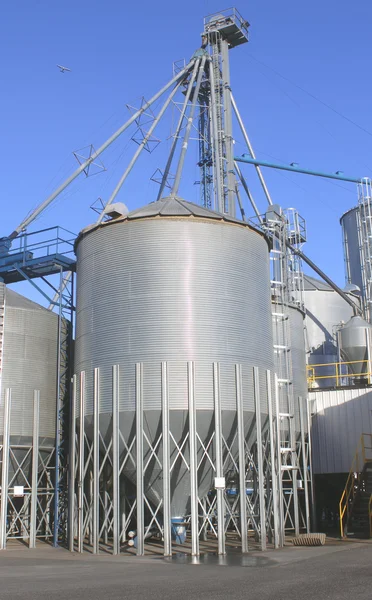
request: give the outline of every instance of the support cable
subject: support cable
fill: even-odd
[[[372,137],[372,132],[366,129],[354,121],[331,106],[313,94],[294,82],[271,67],[267,65],[250,54],[250,57],[255,61],[273,72],[284,80],[288,82],[295,87],[303,92],[336,114],[340,117],[353,125],[368,135]]]

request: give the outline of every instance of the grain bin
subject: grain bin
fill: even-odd
[[[337,330],[342,322],[347,322],[353,314],[353,308],[327,284],[310,276],[306,275],[304,279],[305,283],[304,299],[306,310],[306,329],[307,339],[308,365],[326,365],[313,368],[315,377],[319,377],[316,381],[316,386],[321,388],[332,387],[336,385],[335,374],[335,366],[329,363],[335,363],[339,360],[337,344]],[[358,301],[355,297],[351,296],[353,300]]]
[[[99,369],[99,426],[102,451],[109,446],[112,435],[112,366],[119,365],[117,388],[119,406],[120,458],[131,446],[139,416],[136,412],[136,365],[142,365],[141,389],[143,413],[140,417],[146,440],[144,453],[151,465],[144,475],[145,495],[155,503],[161,500],[163,486],[161,462],[162,408],[161,362],[166,361],[169,373],[169,418],[172,435],[170,452],[173,468],[171,480],[171,519],[184,518],[190,511],[190,461],[189,442],[184,433],[189,420],[188,387],[188,361],[195,365],[195,411],[198,438],[208,449],[214,434],[214,394],[213,363],[220,363],[220,391],[224,437],[231,445],[232,454],[225,467],[225,475],[236,458],[236,407],[235,364],[242,365],[242,388],[246,441],[252,445],[257,439],[252,427],[254,408],[252,368],[260,368],[259,388],[262,414],[267,415],[266,370],[274,371],[270,297],[269,251],[267,242],[262,234],[247,224],[174,197],[169,197],[134,211],[126,216],[83,229],[76,242],[77,264],[77,321],[75,355],[75,372],[80,380],[83,372],[84,390],[83,405],[86,434],[92,439],[94,422],[93,413],[93,369]],[[211,462],[200,456],[203,465],[198,472],[198,495],[203,498],[214,485],[214,472]],[[136,460],[132,457],[124,462],[121,471],[129,481],[138,485]],[[81,387],[77,405],[82,402]]]
[[[5,390],[11,388],[12,396],[10,434],[10,444],[29,447],[32,442],[33,420],[33,390],[40,390],[40,410],[39,441],[40,447],[54,447],[55,440],[56,412],[58,336],[58,316],[55,314],[0,283],[0,306],[3,317],[2,323],[1,342],[2,367],[1,372],[1,402],[3,406]],[[0,433],[3,434],[3,411],[0,410]]]

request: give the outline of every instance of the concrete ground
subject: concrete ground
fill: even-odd
[[[192,564],[190,557],[180,556],[168,561],[158,557],[113,557],[108,555],[72,554],[62,549],[55,549],[42,545],[33,550],[15,545],[0,553],[0,600],[124,600],[128,599],[175,600],[228,600],[252,599],[267,600],[349,600],[354,597],[360,600],[370,600],[372,596],[372,543],[367,542],[331,542],[323,547],[305,548],[287,547],[281,550],[264,553],[257,552],[243,556],[229,556],[220,565],[216,556],[209,555],[201,558],[200,564]]]

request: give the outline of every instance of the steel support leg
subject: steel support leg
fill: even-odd
[[[306,407],[308,430],[308,461],[309,469],[310,487],[311,509],[312,528],[315,532],[317,529],[316,504],[315,499],[314,486],[312,466],[312,454],[311,431],[311,417],[309,407],[309,403],[310,402],[306,401]]]
[[[37,522],[38,479],[39,448],[39,420],[40,398],[40,391],[36,390],[34,392],[33,407],[33,438],[32,461],[31,497],[30,535],[29,544],[29,548],[35,548],[36,544]]]
[[[69,548],[70,552],[74,552],[75,522],[75,478],[76,470],[75,472],[76,452],[76,417],[77,395],[77,378],[74,374],[72,381],[72,391],[70,423],[70,445],[69,458],[70,456],[69,465],[69,505],[68,538]]]
[[[280,413],[279,400],[279,390],[278,377],[276,373],[274,377],[275,383],[275,406],[276,428],[277,455],[278,465],[278,471],[277,475],[278,479],[278,488],[279,510],[279,543],[280,547],[284,547],[285,537],[284,508],[283,497],[282,465],[281,446],[281,432],[280,425],[281,425],[279,413]]]
[[[238,434],[239,464],[239,479],[240,501],[240,526],[242,549],[242,553],[248,553],[248,538],[247,515],[246,488],[246,472],[245,449],[245,439],[244,416],[242,390],[242,370],[241,365],[235,365],[236,389],[236,402],[237,412]]]
[[[1,496],[0,519],[0,550],[6,549],[7,510],[8,502],[9,464],[10,427],[11,403],[11,389],[7,388],[5,392],[3,420],[3,438],[2,461],[1,486]]]
[[[85,371],[80,372],[80,412],[79,441],[79,464],[78,487],[78,552],[82,553],[84,549],[84,486],[85,460]]]
[[[96,554],[99,552],[99,467],[100,469],[99,460],[99,421],[100,399],[100,388],[99,390],[100,381],[99,368],[94,368],[93,397],[93,417],[94,421],[93,436],[93,528],[93,553]]]
[[[198,556],[199,554],[198,510],[198,492],[197,469],[198,464],[197,459],[196,417],[195,399],[194,390],[194,362],[188,362],[188,394],[189,416],[189,437],[190,459],[190,483],[191,505],[191,536],[192,556]]]
[[[163,460],[163,526],[164,548],[164,555],[169,557],[172,553],[171,536],[171,514],[170,491],[170,458],[169,435],[169,402],[168,379],[168,371],[166,362],[162,362],[161,367],[161,379],[162,401],[162,422]]]
[[[143,363],[137,363],[136,366],[136,455],[137,477],[137,555],[139,556],[144,555],[144,483],[143,460],[144,456],[143,441]]]
[[[222,428],[221,408],[220,387],[220,368],[218,363],[213,363],[214,397],[215,436],[216,450],[216,477],[221,479],[224,475],[223,470]],[[218,554],[223,556],[226,552],[225,545],[225,515],[224,490],[218,487],[216,491],[217,509],[217,523],[218,545]]]
[[[273,516],[274,540],[274,546],[277,550],[280,544],[279,537],[280,524],[279,511],[278,482],[276,454],[273,419],[273,410],[272,387],[271,374],[269,370],[266,371],[266,376],[268,399],[269,432],[270,448],[271,477]]]
[[[113,508],[113,544],[112,553],[115,555],[120,554],[120,539],[119,530],[120,508],[119,479],[120,475],[119,468],[119,365],[113,365],[112,392],[112,409],[113,413],[112,426],[112,452],[113,482],[113,496],[112,500]]]
[[[310,514],[309,494],[308,481],[308,468],[306,452],[305,437],[305,424],[303,404],[303,397],[298,397],[299,404],[300,420],[301,438],[302,460],[302,466],[304,482],[305,506],[305,512],[306,530],[309,534],[311,529]]]
[[[290,409],[291,416],[289,420],[290,435],[291,457],[291,467],[292,465],[291,473],[292,479],[293,501],[294,527],[295,525],[295,535],[298,536],[300,531],[300,514],[299,510],[298,489],[298,483],[297,485],[298,477],[298,469],[297,471],[298,463],[298,457],[296,449],[295,417],[294,404],[293,397],[290,399],[292,400],[291,404]]]
[[[260,532],[261,536],[260,543],[262,551],[266,550],[266,512],[265,501],[263,461],[262,444],[261,406],[260,398],[259,379],[259,369],[256,367],[253,368],[254,386],[255,408],[256,418],[257,442],[257,463],[258,477],[259,497],[260,519]]]

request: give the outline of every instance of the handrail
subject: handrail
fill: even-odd
[[[341,538],[343,538],[345,534],[345,526],[348,522],[350,514],[350,510],[353,504],[356,495],[359,489],[361,474],[366,463],[372,462],[372,452],[370,458],[367,454],[367,450],[372,450],[372,434],[368,433],[362,433],[349,473],[344,490],[339,503],[340,529]],[[369,506],[370,527],[372,533],[372,494],[371,496]],[[369,445],[366,444],[368,439]]]
[[[342,380],[358,377],[367,377],[372,379],[372,370],[371,361],[367,359],[363,360],[325,363],[307,365],[307,380],[309,389],[318,381],[325,380],[335,380],[335,386],[339,387],[346,384]],[[356,364],[360,364],[363,371],[359,373],[343,373],[349,365],[353,365]],[[334,367],[334,373],[329,373],[325,375],[321,375],[317,374],[316,369]]]

